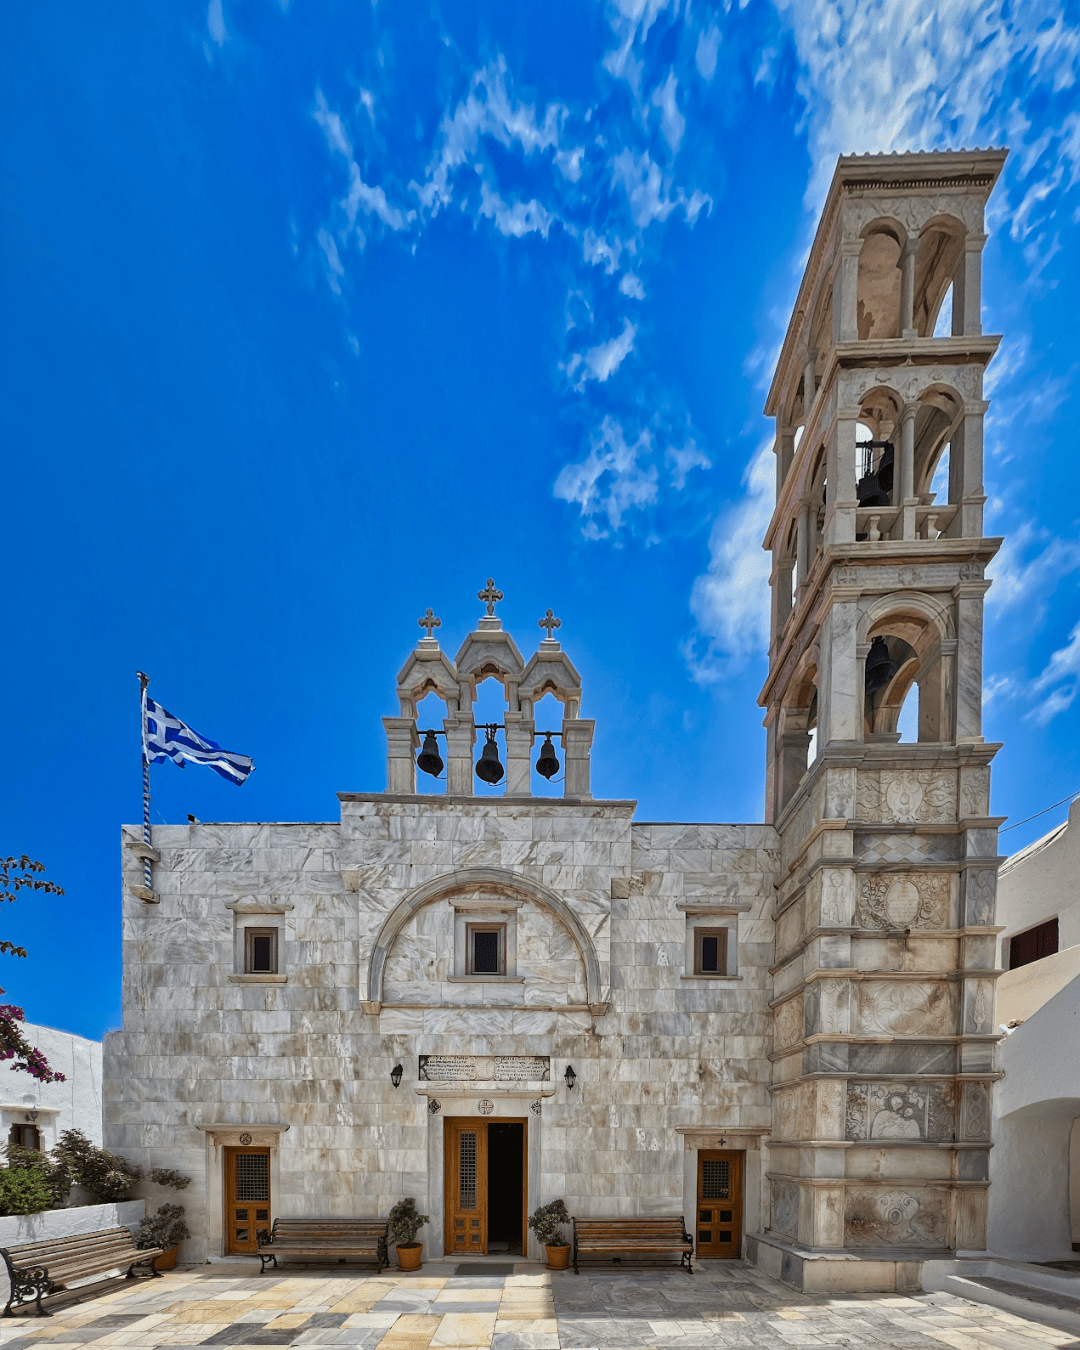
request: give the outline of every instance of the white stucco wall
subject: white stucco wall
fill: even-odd
[[[1009,941],[1013,936],[1057,915],[1059,923],[1059,951],[1080,944],[1080,801],[1080,797],[1071,805],[1068,821],[1009,859],[998,874],[996,922],[1005,926],[1000,938],[1003,968],[1008,968]]]
[[[42,1083],[27,1073],[15,1070],[9,1061],[0,1063],[0,1128],[5,1143],[14,1123],[35,1123],[41,1134],[42,1147],[47,1150],[54,1146],[60,1133],[69,1128],[81,1129],[95,1144],[102,1145],[102,1043],[56,1029],[28,1023],[23,1026],[27,1040],[42,1051],[53,1070],[65,1074],[65,1082]],[[35,1111],[39,1112],[35,1122],[27,1118]]]
[[[1069,1164],[1074,1123],[1080,1116],[1080,980],[1074,980],[1028,1019],[999,1045],[999,1064],[1006,1074],[995,1090],[995,1129],[990,1164],[990,1210],[988,1246],[995,1254],[1030,1261],[1065,1260],[1073,1258],[1071,1211],[1076,1208],[1080,1181]]]

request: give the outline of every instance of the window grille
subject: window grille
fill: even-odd
[[[477,1134],[473,1131],[463,1131],[460,1135],[460,1178],[459,1182],[460,1200],[460,1208],[466,1210],[475,1209],[477,1200]]]
[[[236,1175],[236,1200],[243,1202],[269,1201],[269,1156],[265,1154],[240,1154],[235,1157]]]
[[[702,1159],[701,1198],[708,1200],[721,1200],[730,1199],[730,1161],[726,1160]]]

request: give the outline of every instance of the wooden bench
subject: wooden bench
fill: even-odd
[[[380,1270],[389,1264],[387,1249],[387,1220],[374,1218],[275,1218],[270,1236],[259,1234],[259,1253],[262,1264],[260,1273],[264,1273],[270,1261],[276,1268],[278,1255],[325,1262],[329,1260],[342,1261],[350,1258],[374,1260]]]
[[[107,1273],[128,1266],[127,1278],[134,1278],[136,1266],[148,1266],[151,1276],[162,1278],[153,1263],[165,1252],[161,1248],[137,1249],[131,1231],[123,1226],[79,1235],[0,1248],[11,1282],[11,1295],[2,1315],[13,1316],[12,1307],[34,1300],[39,1316],[52,1315],[40,1305],[42,1297],[58,1292],[72,1281]]]
[[[624,1255],[639,1254],[680,1253],[680,1264],[692,1274],[693,1240],[686,1231],[683,1219],[680,1215],[636,1218],[573,1219],[572,1261],[575,1273],[579,1273],[579,1257],[586,1255],[609,1255],[616,1262]]]

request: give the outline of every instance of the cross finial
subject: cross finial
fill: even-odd
[[[433,609],[429,606],[425,612],[425,616],[418,620],[418,625],[427,630],[425,636],[427,639],[431,639],[433,635],[432,629],[441,627],[441,619],[433,615]]]
[[[543,629],[547,630],[546,640],[553,640],[553,630],[561,627],[561,619],[553,616],[553,609],[547,609],[545,617],[541,618],[538,625]]]
[[[503,592],[494,586],[493,578],[488,577],[486,588],[477,593],[477,598],[485,602],[487,615],[492,616],[495,612],[495,603],[503,599]]]

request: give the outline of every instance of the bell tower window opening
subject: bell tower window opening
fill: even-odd
[[[945,338],[953,335],[953,284],[950,282],[938,311],[932,335],[935,338]]]
[[[418,792],[437,793],[445,790],[447,745],[443,728],[448,714],[447,705],[430,683],[416,704],[416,725],[421,743],[416,756],[418,770],[416,782]]]

